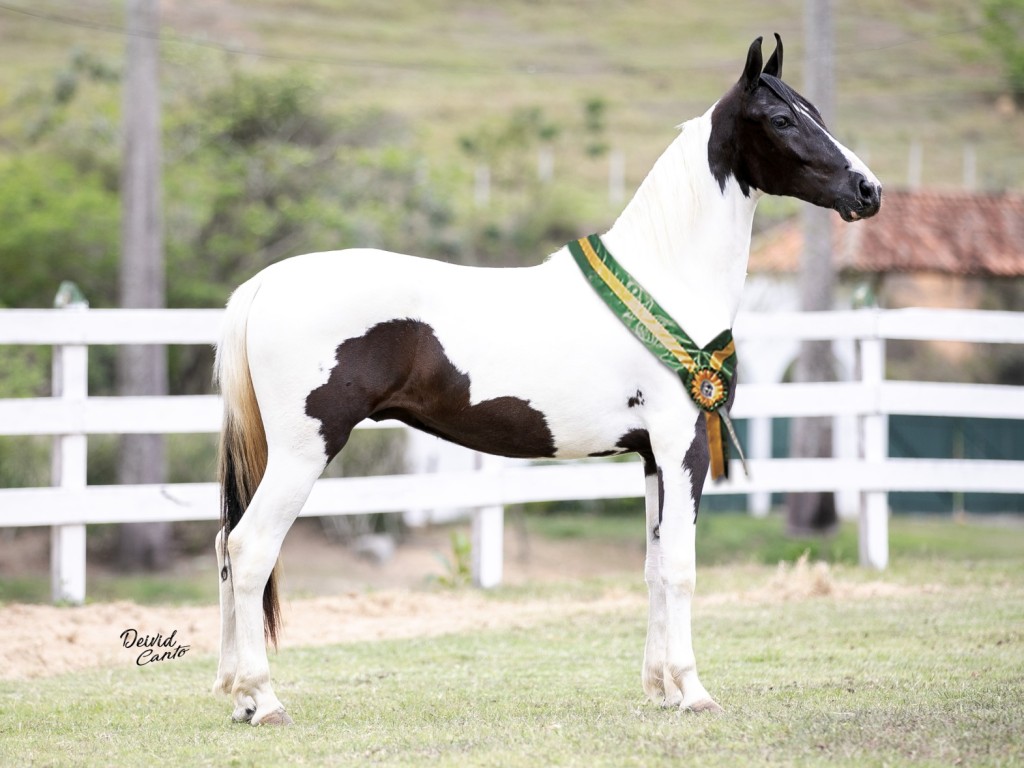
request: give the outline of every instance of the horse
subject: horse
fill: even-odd
[[[225,410],[220,449],[221,526],[215,542],[220,579],[220,656],[214,690],[233,697],[233,720],[254,725],[292,723],[270,682],[267,645],[276,644],[280,614],[274,573],[282,542],[321,473],[362,419],[393,419],[477,451],[519,458],[575,458],[637,452],[645,473],[646,561],[649,613],[641,676],[642,689],[655,703],[696,711],[721,710],[699,680],[691,633],[691,604],[695,587],[696,515],[709,466],[707,422],[676,374],[646,350],[601,300],[564,246],[538,265],[524,268],[470,268],[371,248],[298,255],[270,265],[235,290],[228,303],[214,362]],[[633,278],[656,294],[659,303],[700,347],[733,324],[745,278],[755,206],[764,194],[789,196],[834,210],[847,222],[871,217],[881,208],[881,184],[864,163],[830,134],[817,109],[782,80],[783,46],[776,33],[776,49],[762,69],[762,37],[751,43],[740,78],[706,113],[685,123],[601,241]]]

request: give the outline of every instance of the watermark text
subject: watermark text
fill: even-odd
[[[160,633],[153,635],[141,634],[136,628],[130,628],[123,631],[120,636],[124,649],[141,649],[136,659],[136,665],[141,666],[152,663],[182,658],[189,651],[190,647],[177,641],[177,630],[172,631],[166,638]]]

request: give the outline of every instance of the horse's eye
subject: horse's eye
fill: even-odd
[[[777,115],[771,118],[772,125],[777,129],[783,129],[792,125],[792,123],[789,117],[784,115]]]

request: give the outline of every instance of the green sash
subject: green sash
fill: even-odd
[[[740,447],[726,410],[720,407],[726,403],[735,374],[737,358],[731,330],[726,329],[703,348],[699,347],[639,283],[612,257],[597,235],[593,235],[569,243],[568,247],[576,262],[596,292],[621,321],[641,340],[650,351],[679,376],[687,392],[704,414],[710,455],[712,479],[728,477],[728,444],[723,437],[723,423],[736,446]]]

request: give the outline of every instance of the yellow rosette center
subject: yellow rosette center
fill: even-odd
[[[727,396],[726,385],[718,371],[708,368],[700,368],[694,372],[691,381],[691,394],[694,400],[705,410],[712,411],[719,407],[725,400]]]

